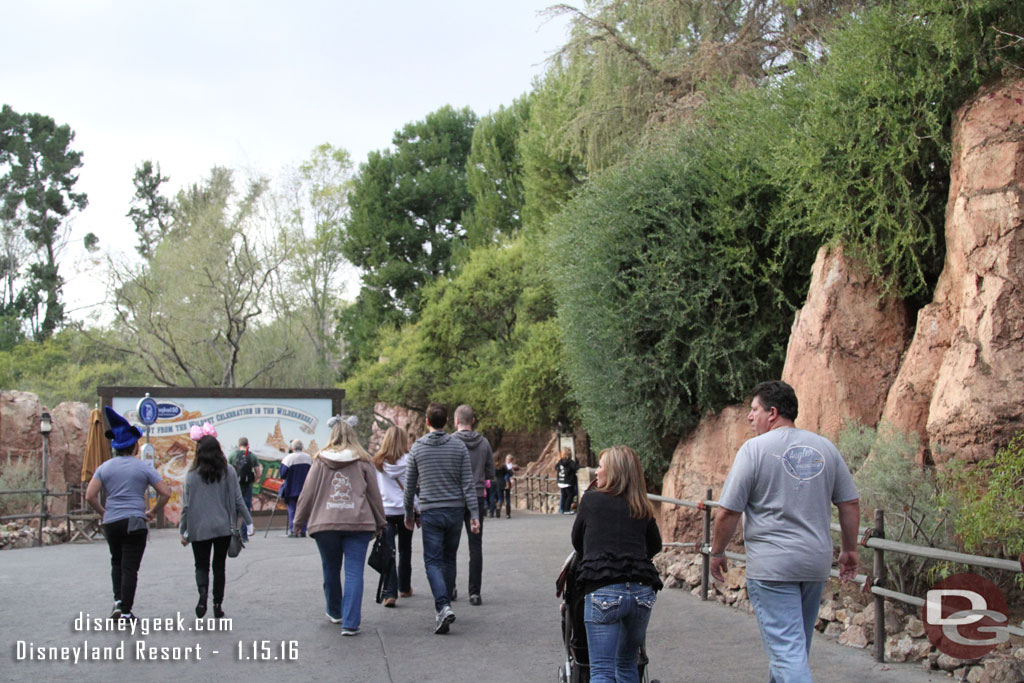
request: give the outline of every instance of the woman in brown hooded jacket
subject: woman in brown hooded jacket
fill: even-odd
[[[368,544],[374,535],[384,532],[386,521],[375,470],[369,455],[361,446],[352,427],[339,417],[333,417],[327,422],[332,429],[330,439],[314,460],[299,498],[293,523],[298,529],[307,524],[309,534],[316,542],[321,556],[327,617],[334,623],[342,623],[342,635],[349,636],[359,634],[363,588],[363,575]],[[343,564],[345,573],[344,590],[340,578]]]

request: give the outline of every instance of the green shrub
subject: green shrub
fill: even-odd
[[[949,492],[948,501],[957,505],[955,528],[967,552],[978,554],[1016,559],[1024,550],[1024,431],[1016,436],[992,458],[978,463],[966,463],[954,459],[949,461],[943,481]],[[1018,581],[1022,581],[1022,575],[1018,575]]]
[[[25,460],[8,462],[0,473],[0,490],[7,491],[13,491],[31,489],[38,489],[42,487],[42,479],[39,470],[39,465]],[[6,494],[0,496],[0,516],[6,515],[23,514],[31,512],[34,504],[40,503],[40,494]]]
[[[550,269],[563,335],[566,369],[584,424],[598,449],[622,442],[639,451],[650,479],[658,481],[676,441],[705,413],[742,399],[756,382],[779,375],[793,312],[806,293],[813,248],[781,244],[765,230],[779,194],[764,163],[773,134],[785,135],[784,119],[761,112],[759,128],[718,127],[689,130],[592,180],[552,223],[549,255],[554,255]]]
[[[952,519],[941,498],[934,468],[915,464],[914,458],[918,450],[917,434],[908,434],[883,421],[876,430],[854,421],[845,424],[836,445],[850,466],[860,495],[860,505],[863,525],[874,526],[874,509],[879,508],[885,511],[885,535],[887,539],[925,546],[954,549],[955,544],[952,533]],[[898,591],[914,595],[921,594],[932,573],[940,568],[936,561],[892,551],[885,553],[889,584]],[[861,549],[861,561],[864,566],[871,567],[873,550]]]

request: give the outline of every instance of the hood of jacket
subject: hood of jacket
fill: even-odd
[[[438,446],[446,443],[452,439],[452,436],[442,430],[432,431],[420,439],[430,446]]]
[[[345,449],[340,451],[323,450],[319,452],[318,457],[328,469],[335,470],[360,461],[359,455],[350,449]]]
[[[467,449],[474,450],[482,441],[484,436],[472,430],[458,430],[452,434],[452,436],[459,439],[465,443]]]

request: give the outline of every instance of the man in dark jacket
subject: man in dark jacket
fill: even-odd
[[[465,404],[459,406],[455,412],[455,432],[453,436],[459,439],[465,444],[470,456],[471,467],[480,514],[479,518],[480,533],[469,533],[472,516],[469,508],[465,510],[464,521],[467,533],[470,558],[469,571],[469,600],[471,605],[477,606],[481,604],[482,564],[482,537],[483,511],[486,505],[486,494],[485,481],[492,481],[496,478],[491,445],[485,437],[473,430],[475,423],[475,414],[471,407]]]

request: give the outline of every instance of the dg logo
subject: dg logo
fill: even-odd
[[[1009,611],[1004,595],[994,583],[976,574],[964,573],[948,577],[928,591],[923,609],[923,619],[927,635],[931,643],[941,652],[960,659],[977,659],[987,654],[999,644],[1008,640],[1012,629],[1008,627]]]

